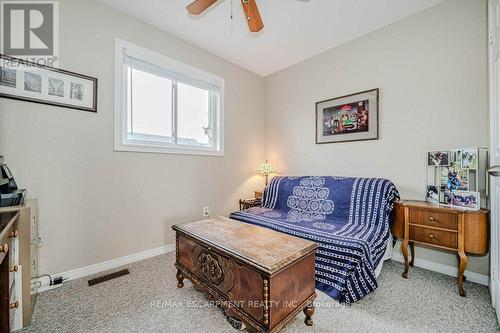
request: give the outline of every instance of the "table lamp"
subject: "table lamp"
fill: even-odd
[[[275,174],[277,173],[277,169],[274,167],[266,160],[265,163],[260,164],[258,168],[257,169],[257,174],[265,175],[265,184],[267,187],[268,183],[268,176],[271,174]]]

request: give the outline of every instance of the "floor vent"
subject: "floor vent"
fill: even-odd
[[[130,273],[128,269],[124,269],[113,273],[107,274],[100,277],[89,280],[88,283],[89,286],[92,286],[96,284],[100,283],[126,275]]]

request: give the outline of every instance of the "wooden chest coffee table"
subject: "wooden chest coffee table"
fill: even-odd
[[[314,310],[312,302],[315,298],[315,256],[317,244],[312,242],[257,226],[222,217],[174,226],[176,233],[176,260],[178,287],[183,288],[183,278],[189,279],[196,289],[203,291],[210,299],[216,301],[224,310],[233,326],[238,327],[243,322],[249,330],[261,332],[277,332],[293,319],[302,309],[306,315],[305,324],[311,327]]]

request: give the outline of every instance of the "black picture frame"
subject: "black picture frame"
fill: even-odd
[[[91,99],[92,103],[92,107],[88,107],[61,102],[52,101],[41,98],[35,98],[15,94],[13,90],[12,94],[0,91],[0,97],[5,98],[30,102],[61,107],[96,113],[97,113],[98,87],[98,79],[94,77],[89,76],[61,69],[42,65],[29,61],[1,54],[0,55],[0,68],[5,62],[16,63],[20,66],[24,66],[28,68],[36,67],[37,69],[56,73],[76,78],[77,79],[91,81],[92,85],[92,90],[91,88],[92,95]],[[15,69],[19,71],[23,69]]]

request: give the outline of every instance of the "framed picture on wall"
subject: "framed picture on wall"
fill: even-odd
[[[8,98],[75,109],[93,112],[97,112],[97,78],[92,77],[56,68],[39,65],[34,63],[0,54],[0,97]]]
[[[379,126],[378,122],[379,116],[379,89],[371,90],[318,102],[316,104],[316,144],[371,140],[376,140],[379,136]]]

